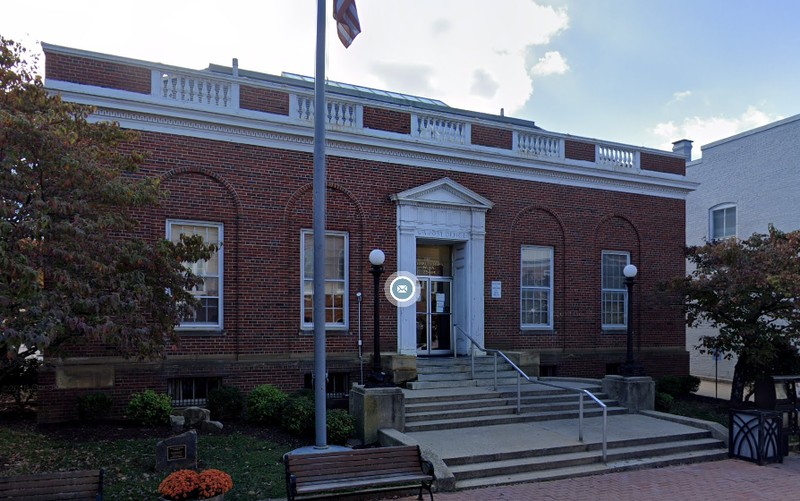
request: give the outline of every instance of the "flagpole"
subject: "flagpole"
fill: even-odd
[[[325,96],[325,6],[326,0],[317,0],[317,16],[314,123],[313,226],[314,267],[313,272],[313,314],[314,336],[314,387],[315,409],[315,447],[322,449],[327,448],[326,420],[326,361],[325,300],[325,226],[326,191],[325,136],[326,101]]]

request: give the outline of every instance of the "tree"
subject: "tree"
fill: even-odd
[[[688,260],[695,268],[687,277],[675,280],[670,288],[683,296],[687,325],[694,326],[706,322],[719,331],[718,335],[702,336],[698,348],[703,353],[718,353],[728,359],[737,356],[731,395],[731,402],[743,403],[745,385],[787,366],[787,358],[797,354],[795,344],[800,336],[800,231],[784,233],[770,225],[767,234],[754,234],[746,240],[727,239],[687,248]]]
[[[158,204],[166,198],[156,179],[136,174],[144,156],[135,150],[136,134],[113,123],[93,123],[89,118],[93,110],[85,106],[63,102],[58,96],[47,93],[33,66],[24,61],[25,48],[0,36],[0,356],[6,355],[0,367],[0,381],[39,349],[55,352],[83,343],[103,345],[123,356],[148,358],[162,355],[166,339],[175,339],[174,328],[198,304],[189,291],[203,282],[182,264],[209,258],[216,246],[203,244],[201,237],[187,237],[174,244],[165,240],[149,243],[135,237],[136,226],[130,214],[138,208]]]

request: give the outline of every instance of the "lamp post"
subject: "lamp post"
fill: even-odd
[[[370,272],[374,278],[374,309],[373,313],[374,325],[374,337],[373,366],[372,371],[365,386],[370,387],[382,386],[385,382],[385,375],[382,369],[380,351],[380,312],[379,308],[380,286],[380,277],[384,270],[383,265],[385,261],[385,255],[383,251],[379,249],[373,249],[369,255],[369,260],[372,266]]]
[[[626,360],[622,370],[622,376],[639,376],[644,374],[643,368],[634,362],[633,353],[633,328],[632,315],[633,309],[632,304],[634,279],[639,271],[634,264],[627,264],[622,271],[625,278],[625,284],[627,291],[627,337]]]

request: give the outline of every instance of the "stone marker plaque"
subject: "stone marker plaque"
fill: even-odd
[[[197,469],[197,434],[195,430],[191,430],[158,442],[156,448],[156,471],[162,472],[167,471],[172,471],[180,469]]]

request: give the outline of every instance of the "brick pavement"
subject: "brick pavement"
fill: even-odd
[[[729,460],[614,473],[569,479],[483,488],[450,493],[435,493],[435,499],[445,501],[489,501],[493,500],[514,501],[538,500],[547,501],[559,500],[580,501],[612,500],[616,501],[633,500],[639,501],[656,500],[704,501],[716,499],[733,500],[783,500],[798,499],[800,488],[800,456],[792,455],[784,459],[784,463],[761,466],[741,460]],[[398,498],[404,501],[416,500],[416,496]]]

